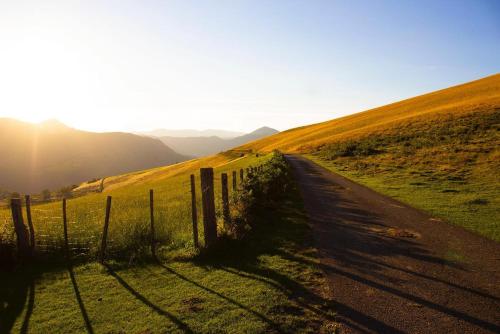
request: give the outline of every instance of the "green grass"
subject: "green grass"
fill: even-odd
[[[458,117],[450,116],[438,122],[421,121],[390,129],[385,132],[352,140],[323,146],[307,156],[319,164],[368,187],[428,212],[436,217],[478,233],[494,240],[500,241],[500,150],[500,109],[490,109]]]
[[[247,238],[241,241],[226,241],[210,254],[199,257],[192,261],[173,261],[166,263],[144,263],[140,265],[130,266],[114,262],[105,267],[95,263],[90,263],[69,268],[54,269],[47,273],[47,267],[29,268],[9,274],[1,273],[0,286],[0,332],[55,333],[164,333],[187,332],[220,333],[272,333],[276,332],[303,333],[331,333],[336,327],[326,293],[324,277],[318,268],[316,251],[310,244],[310,231],[297,190],[293,188],[279,206],[278,211],[267,210],[258,215],[258,223]]]
[[[136,182],[119,186],[115,184],[105,193],[92,193],[82,197],[67,200],[67,210],[69,239],[74,257],[95,258],[99,249],[104,220],[106,196],[113,196],[108,237],[109,243],[108,257],[138,257],[149,253],[150,241],[149,188],[154,190],[156,240],[158,239],[159,253],[168,256],[175,252],[184,254],[193,252],[190,182],[188,177],[192,172],[196,177],[198,215],[201,221],[202,216],[198,166],[188,167],[173,176],[160,174],[142,178],[146,171],[116,178],[136,177]],[[38,253],[50,256],[58,256],[62,254],[63,244],[63,229],[61,201],[47,204],[32,206],[32,213]],[[248,154],[241,159],[238,153],[228,152],[221,155],[224,161],[229,161],[215,168],[215,194],[218,214],[220,211],[221,186],[220,175],[223,171],[229,173],[230,189],[232,182],[231,171],[262,164],[272,155],[257,155]],[[9,209],[0,209],[0,253],[14,249],[15,237]],[[203,229],[200,228],[200,240],[203,240]],[[185,166],[181,163],[178,168]],[[186,165],[193,164],[189,161]]]

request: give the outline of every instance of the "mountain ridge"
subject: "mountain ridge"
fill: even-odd
[[[148,136],[157,137],[177,137],[181,138],[198,137],[210,137],[215,136],[219,137],[223,139],[229,139],[244,135],[246,133],[242,132],[234,131],[218,129],[207,129],[203,130],[189,129],[170,129],[161,128],[150,131],[137,132],[137,134]]]
[[[244,135],[229,139],[221,138],[217,136],[193,137],[175,137],[169,136],[159,137],[160,140],[175,151],[185,155],[196,157],[200,157],[218,153],[267,136],[278,133],[278,130],[264,126]]]
[[[51,120],[36,124],[21,121],[10,118],[0,118],[0,156],[6,157],[0,166],[0,187],[14,191],[26,193],[39,192],[44,189],[52,189],[82,182],[92,178],[96,178],[167,165],[189,159],[163,144],[160,140],[123,132],[96,133],[71,128],[58,121]]]

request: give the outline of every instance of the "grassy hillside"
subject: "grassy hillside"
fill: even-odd
[[[245,240],[223,242],[212,254],[189,260],[178,260],[165,263],[149,262],[133,263],[109,261],[105,266],[95,263],[51,268],[46,266],[27,266],[15,272],[3,272],[0,276],[0,333],[48,333],[279,333],[332,333],[336,329],[324,277],[319,269],[315,250],[310,244],[310,232],[297,190],[291,186],[285,198],[281,198],[276,210],[265,210],[257,216],[258,223]],[[179,222],[170,219],[159,223],[171,226]],[[168,183],[169,191],[178,192],[183,189],[172,188]],[[234,163],[250,162],[250,157]],[[130,187],[129,191],[139,191],[137,187]]]
[[[150,229],[149,220],[149,189],[154,189],[155,207],[156,238],[161,246],[160,252],[175,256],[179,252],[183,254],[193,251],[191,216],[190,174],[195,174],[197,184],[198,214],[201,218],[201,194],[199,182],[199,167],[215,167],[215,189],[216,203],[220,206],[220,173],[235,171],[252,165],[256,166],[267,160],[269,156],[244,155],[240,152],[232,151],[203,159],[189,161],[169,166],[106,178],[103,193],[92,192],[101,182],[85,183],[79,187],[77,191],[90,192],[84,196],[68,200],[67,207],[69,239],[76,255],[95,258],[97,254],[104,220],[106,195],[113,196],[110,220],[109,238],[111,254],[121,258],[136,257],[149,252]],[[48,254],[60,254],[63,247],[63,227],[60,201],[46,204],[33,206],[32,211],[37,247]],[[10,211],[6,208],[0,210],[0,245],[14,245],[15,237],[13,230]],[[200,240],[203,240],[203,230],[200,229]]]
[[[74,184],[78,184],[86,180],[171,164],[188,159],[165,146],[160,140],[124,133],[95,133],[76,130],[54,121],[37,125],[4,118],[0,122],[0,156],[5,157],[0,165],[0,187],[14,191],[25,193],[39,192],[46,188],[53,189]]]
[[[308,155],[320,164],[379,191],[430,212],[438,218],[463,226],[493,239],[500,240],[500,179],[500,74],[489,77],[334,120],[290,130],[252,143],[242,147],[256,151],[269,151],[275,149]]]
[[[456,117],[478,112],[497,112],[500,107],[500,73],[479,80],[405,100],[363,112],[325,122],[288,130],[241,147],[245,148],[268,152],[277,149],[289,152],[308,152],[317,148],[322,145],[333,142],[359,138],[377,133],[392,132],[394,128],[410,126],[411,122],[437,122],[444,121],[450,117]]]

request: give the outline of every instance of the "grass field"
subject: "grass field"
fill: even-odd
[[[64,268],[53,268],[49,273],[47,267],[29,267],[14,273],[2,273],[0,280],[0,332],[47,333],[165,333],[185,332],[226,333],[332,333],[336,327],[322,274],[317,265],[316,250],[310,246],[310,232],[297,189],[292,189],[276,211],[266,210],[258,215],[258,223],[249,236],[242,241],[226,241],[213,254],[191,261],[170,261],[166,263],[144,263],[131,266],[111,262],[106,266],[93,263]]]
[[[307,153],[327,144],[349,140],[355,140],[365,137],[384,133],[398,127],[413,127],[412,123],[431,122],[441,122],[450,117],[457,117],[486,110],[500,110],[500,73],[488,77],[461,85],[437,91],[373,109],[321,123],[304,126],[292,129],[243,145],[243,149],[265,152],[271,152],[274,148],[285,152],[302,153]]]
[[[500,116],[500,75],[497,74],[480,80],[406,100],[331,121],[290,130],[243,146],[254,151],[266,151],[274,149],[303,154],[322,165],[349,178],[430,213],[453,224],[459,225],[495,240],[500,241]]]
[[[198,214],[201,220],[201,192],[199,186],[199,167],[215,167],[215,188],[216,204],[220,207],[220,173],[225,172],[229,173],[230,184],[232,183],[231,172],[239,169],[262,164],[270,156],[249,154],[242,157],[240,152],[229,151],[215,156],[160,168],[106,178],[104,193],[90,193],[84,196],[68,200],[67,204],[68,228],[70,243],[75,257],[81,256],[95,258],[100,244],[104,220],[106,196],[111,195],[113,199],[111,211],[109,233],[109,257],[135,257],[149,252],[150,238],[149,197],[149,188],[154,190],[156,237],[160,247],[160,254],[189,253],[194,252],[192,234],[191,200],[189,174],[195,174],[197,184]],[[63,229],[61,201],[31,207],[38,251],[49,255],[60,255],[63,247]],[[15,238],[10,210],[3,208],[0,212],[0,240],[4,248],[9,244],[13,248]],[[203,240],[203,230],[200,226],[200,240]],[[93,186],[85,183],[81,188]]]

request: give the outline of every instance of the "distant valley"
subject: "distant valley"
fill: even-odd
[[[95,133],[74,129],[54,120],[37,124],[33,124],[7,118],[0,118],[0,188],[23,193],[37,193],[45,189],[53,190],[92,179],[185,161],[189,158],[177,153],[157,139],[119,132],[107,133]]]
[[[155,137],[184,137],[182,138],[191,137],[212,137],[214,136],[226,139],[232,138],[244,135],[245,133],[241,132],[216,129],[197,130],[193,129],[155,129],[155,130],[143,132],[138,132],[137,134]]]
[[[219,136],[194,136],[190,137],[168,136],[162,136],[158,137],[162,142],[175,151],[181,154],[193,157],[200,157],[215,154],[250,142],[259,139],[278,133],[280,131],[267,127],[262,127],[250,133],[232,138],[222,138]]]
[[[222,130],[157,130],[139,135],[121,132],[97,133],[77,130],[55,120],[34,124],[7,118],[0,118],[0,199],[11,192],[30,193],[39,193],[46,189],[53,191],[66,187],[109,176],[173,164],[197,157],[214,154],[278,132],[266,126],[248,134]],[[170,134],[171,136],[156,137],[151,134]]]

